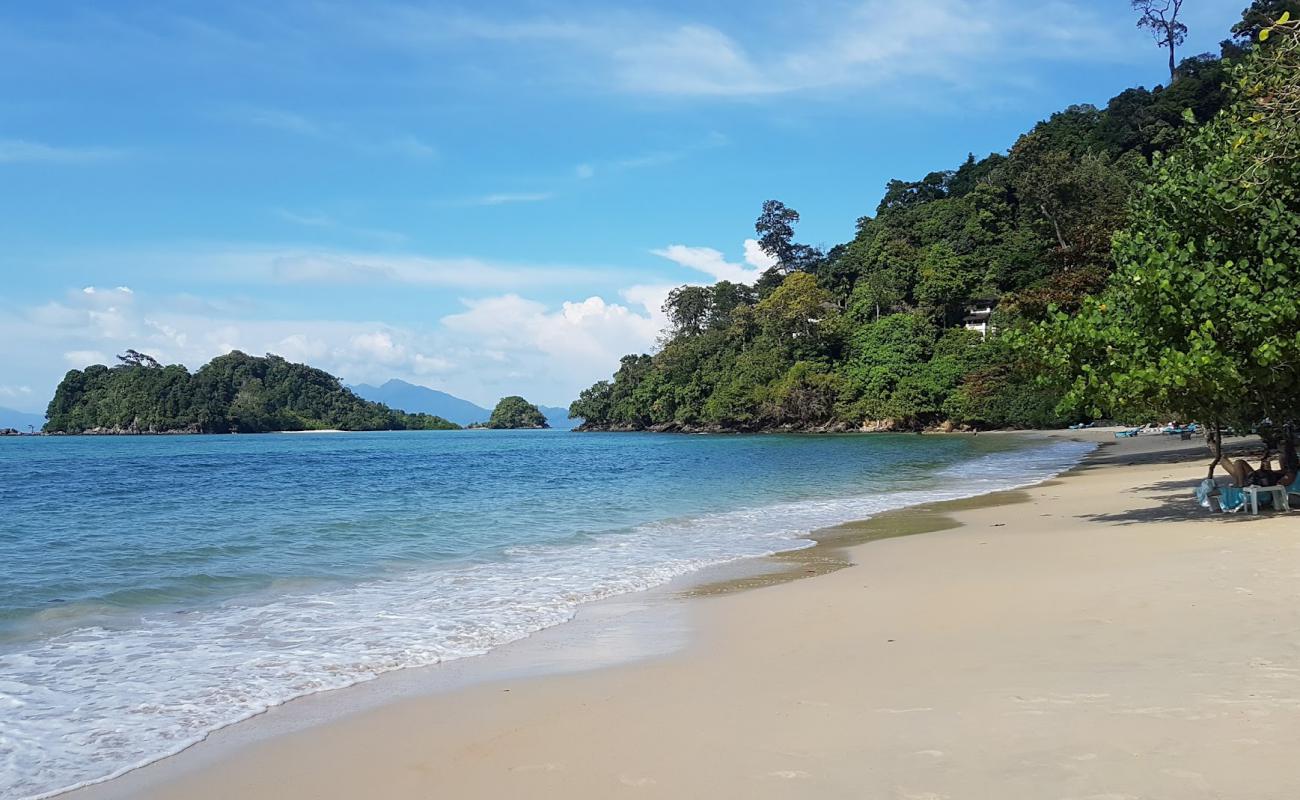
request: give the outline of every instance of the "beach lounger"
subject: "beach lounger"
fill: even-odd
[[[1220,510],[1226,513],[1234,513],[1239,512],[1247,506],[1247,500],[1246,495],[1243,489],[1235,487],[1221,487],[1218,491],[1218,499]]]
[[[1142,428],[1136,428],[1123,431],[1119,431],[1114,434],[1116,438],[1129,438],[1138,436],[1142,430]]]

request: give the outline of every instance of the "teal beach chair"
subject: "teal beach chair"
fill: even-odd
[[[1241,488],[1233,487],[1220,487],[1218,491],[1218,498],[1220,510],[1225,513],[1235,513],[1240,511],[1246,507],[1247,501],[1245,493]]]

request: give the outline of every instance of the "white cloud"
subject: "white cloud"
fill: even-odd
[[[751,239],[744,242],[745,264],[739,264],[728,262],[720,251],[706,247],[693,247],[677,244],[650,252],[690,269],[707,274],[716,280],[724,280],[736,283],[754,283],[766,269],[774,265],[775,261],[760,249],[756,241]]]
[[[575,169],[575,175],[578,179],[583,180],[589,179],[594,176],[596,171],[594,166],[588,163],[584,163],[578,165]]]
[[[488,362],[476,362],[473,378],[485,385],[484,392],[490,396],[489,386],[502,393],[511,386],[555,386],[548,396],[562,401],[574,399],[579,390],[612,373],[622,355],[632,352],[645,352],[652,348],[661,326],[654,317],[593,296],[581,301],[566,302],[556,311],[536,302],[512,294],[468,303],[465,311],[442,318],[442,326],[456,341],[472,341],[490,356]]]
[[[122,150],[102,147],[77,147],[61,146],[26,140],[14,139],[0,139],[0,163],[39,163],[68,165],[98,162],[120,158],[126,153]]]
[[[762,271],[766,270],[777,265],[778,261],[775,257],[769,254],[762,249],[757,240],[751,239],[746,239],[743,245],[745,262]]]
[[[81,290],[19,314],[0,312],[0,337],[15,354],[13,375],[37,387],[36,396],[49,395],[65,369],[112,362],[114,355],[131,347],[168,363],[182,363],[193,369],[234,348],[253,354],[271,352],[324,369],[350,382],[380,382],[395,377],[432,384],[478,403],[489,404],[505,394],[519,393],[546,404],[567,403],[594,381],[608,376],[626,352],[644,352],[652,348],[661,325],[656,315],[596,297],[550,306],[510,293],[464,303],[464,309],[423,326],[402,326],[370,321],[331,320],[248,319],[222,312],[220,303],[204,306],[174,303],[172,299],[97,289],[88,293]]]
[[[746,239],[743,244],[744,264],[728,262],[723,253],[712,248],[673,245],[650,251],[683,267],[709,276],[709,280],[688,280],[671,283],[633,285],[620,293],[630,304],[643,308],[657,330],[664,330],[669,324],[662,308],[672,290],[683,285],[703,285],[725,280],[735,283],[751,284],[776,263],[774,259],[762,251],[756,240]]]
[[[133,294],[133,290],[126,286],[117,286],[110,290],[102,289],[91,285],[85,287],[81,290],[83,294],[104,297],[106,296],[111,298],[115,293],[119,298],[128,297]]]

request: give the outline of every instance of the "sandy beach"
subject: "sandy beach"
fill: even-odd
[[[1082,468],[1047,484],[981,501],[900,513],[868,528],[831,531],[820,549],[770,563],[776,574],[826,573],[805,580],[749,579],[742,584],[773,584],[750,590],[723,583],[669,601],[689,618],[687,644],[667,654],[592,670],[487,681],[457,689],[413,696],[205,758],[206,742],[181,755],[68,797],[275,798],[709,797],[940,798],[1282,798],[1300,795],[1295,743],[1300,742],[1300,516],[1211,514],[1195,505],[1190,494],[1206,468],[1205,451],[1151,438],[1112,443]],[[942,530],[873,541],[890,524]]]

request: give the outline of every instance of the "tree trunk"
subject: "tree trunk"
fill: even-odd
[[[1207,478],[1213,480],[1215,470],[1222,459],[1222,431],[1219,422],[1215,421],[1212,426],[1210,434],[1214,457],[1212,462],[1209,467]]]
[[[1169,59],[1170,81],[1171,85],[1176,79],[1175,44],[1171,40],[1169,43]]]
[[[1062,250],[1068,249],[1068,245],[1064,239],[1060,228],[1054,216],[1049,213],[1045,203],[1039,203],[1040,212],[1051,222],[1059,245]]]

